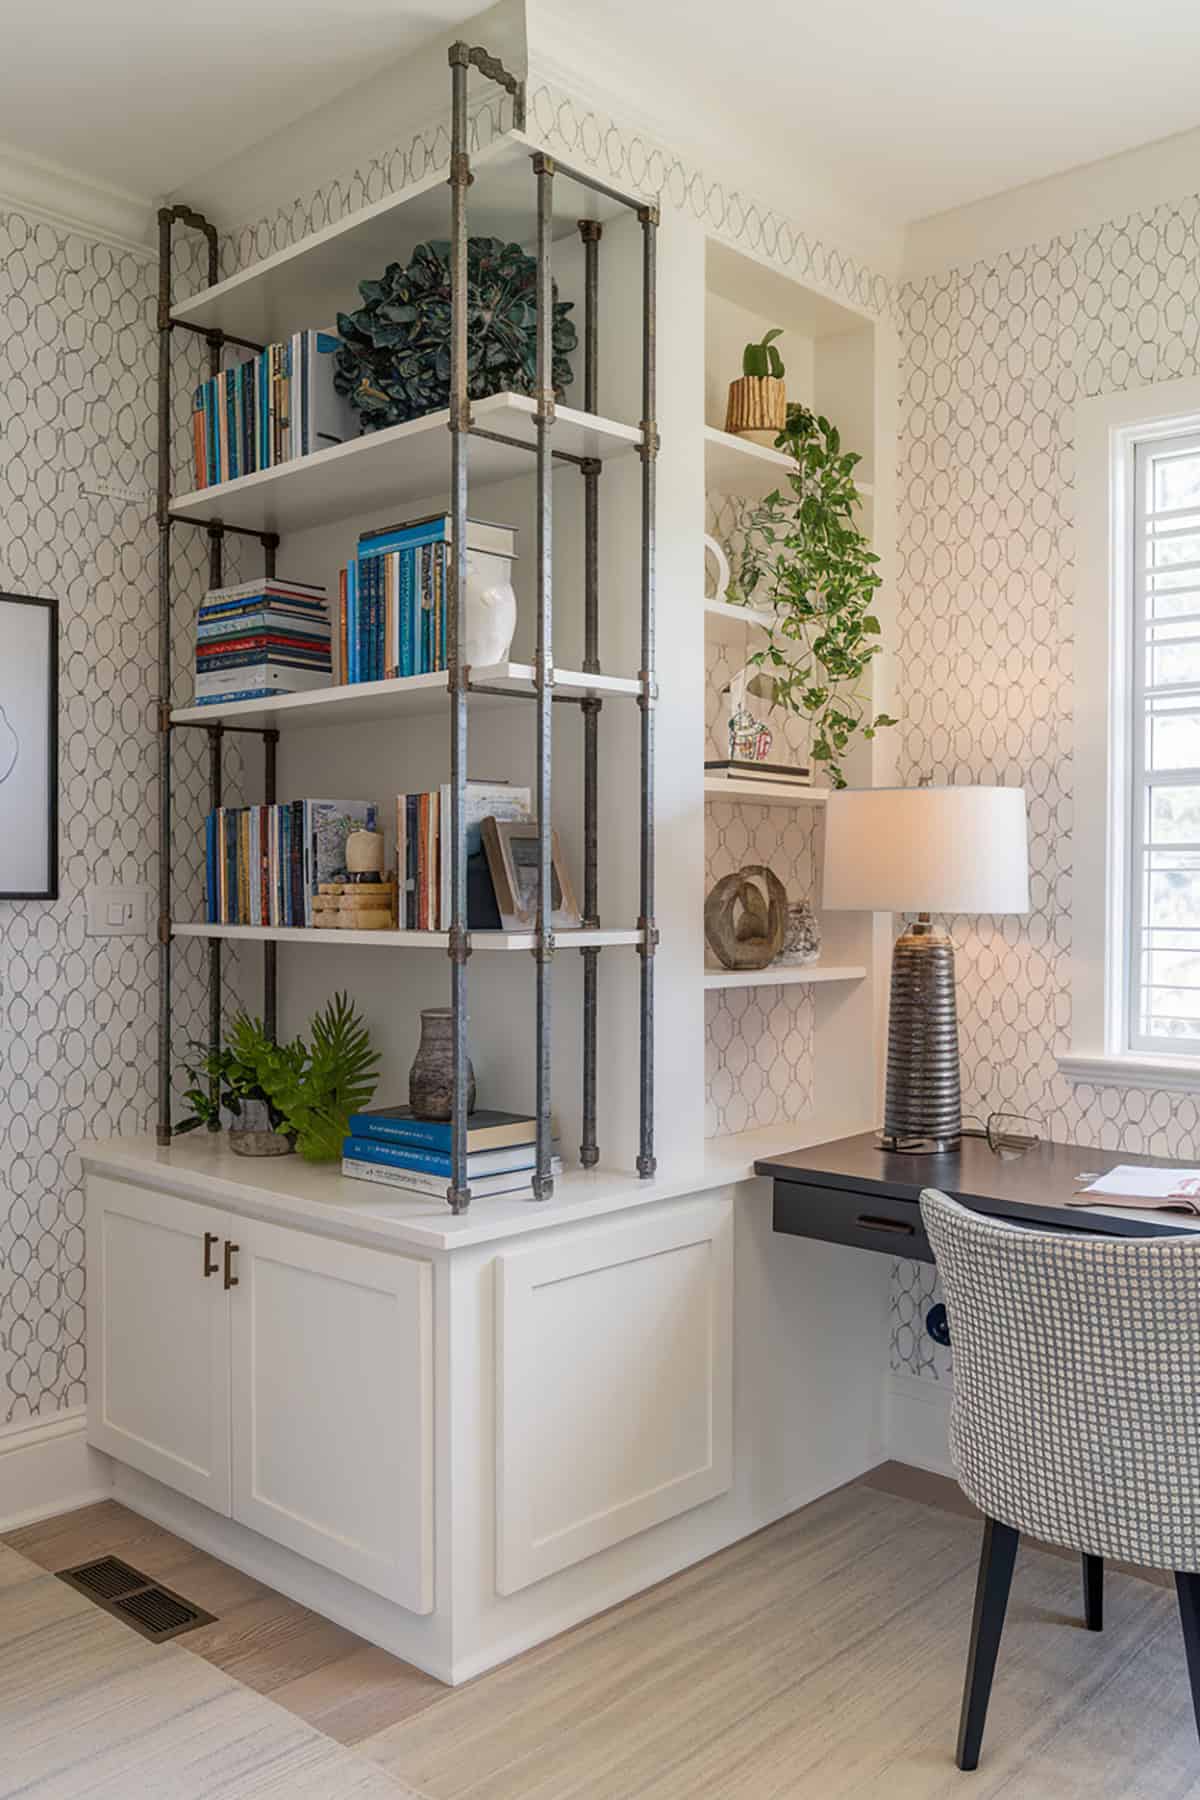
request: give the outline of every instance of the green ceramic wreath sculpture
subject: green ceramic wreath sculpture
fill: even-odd
[[[355,313],[339,313],[337,323],[344,347],[337,353],[335,385],[360,414],[365,430],[376,430],[427,414],[449,405],[451,308],[449,242],[435,241],[417,245],[407,266],[391,263],[380,279],[359,282],[363,304]],[[517,245],[486,237],[468,240],[468,394],[473,400],[503,391],[533,394],[536,374],[536,262]],[[578,335],[568,316],[572,303],[555,299],[552,335],[554,388],[559,395],[573,377],[567,353],[575,349]]]

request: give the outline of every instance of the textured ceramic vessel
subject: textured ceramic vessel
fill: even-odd
[[[430,1008],[421,1011],[421,1039],[409,1076],[409,1105],[414,1116],[424,1120],[445,1121],[451,1119],[454,1081],[452,1016],[450,1008]],[[476,1100],[476,1086],[473,1068],[468,1057],[468,1086],[467,1111],[474,1112]]]

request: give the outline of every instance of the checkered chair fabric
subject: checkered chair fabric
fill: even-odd
[[[1200,1239],[1095,1237],[1030,1229],[981,1216],[933,1189],[921,1196],[921,1211],[944,1287],[954,1362],[950,1449],[961,1487],[987,1517],[1071,1549],[1177,1571],[1200,1572]]]

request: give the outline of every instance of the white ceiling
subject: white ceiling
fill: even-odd
[[[588,36],[583,68],[624,68],[649,101],[651,80],[680,118],[691,118],[693,139],[711,119],[726,140],[738,130],[759,145],[771,143],[780,176],[792,165],[808,187],[817,176],[842,200],[895,227],[1200,125],[1200,4],[1193,0],[719,0],[605,0],[601,9],[577,0],[534,0],[535,10],[553,24],[559,45]]]
[[[59,0],[14,0],[0,70],[0,139],[22,150],[144,197],[161,196],[366,78],[383,64],[408,54],[444,26],[475,10],[464,0]]]
[[[688,121],[690,141],[743,139],[747,159],[770,154],[776,181],[822,191],[894,226],[1200,125],[1200,4],[1195,0],[737,0],[536,0],[530,12],[598,83],[630,93],[642,116]],[[406,53],[472,8],[460,0],[82,0],[32,0],[10,26],[0,73],[0,137],[21,149],[147,197],[169,192]]]

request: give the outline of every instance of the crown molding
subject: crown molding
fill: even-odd
[[[37,156],[0,141],[0,202],[27,216],[66,230],[76,231],[117,248],[144,257],[153,256],[154,201]]]
[[[568,33],[560,30],[556,15],[541,6],[530,6],[529,87],[531,95],[542,84],[613,118],[623,132],[642,132],[658,144],[745,191],[842,252],[859,257],[874,270],[892,279],[899,273],[904,239],[903,228],[866,212],[847,195],[835,192],[821,169],[804,174],[801,157],[783,155],[778,137],[754,129],[754,121],[741,118],[733,128],[699,95],[679,88],[675,101],[669,101],[660,71],[648,69],[642,82],[633,66],[609,41],[582,33],[575,24]]]
[[[905,235],[903,278],[908,281],[960,270],[1058,240],[1068,241],[1077,231],[1098,228],[1195,195],[1200,188],[1200,129],[1195,129],[1080,166],[911,223]]]

